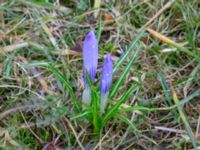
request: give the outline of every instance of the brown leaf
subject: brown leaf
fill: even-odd
[[[105,12],[104,15],[104,19],[107,24],[111,23],[112,19],[113,19],[111,15],[107,12]]]

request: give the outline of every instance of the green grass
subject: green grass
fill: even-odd
[[[0,4],[0,149],[41,149],[50,144],[53,148],[68,149],[176,149],[197,149],[200,145],[199,115],[200,105],[199,99],[200,91],[200,79],[199,58],[200,43],[199,32],[200,28],[199,1],[194,0],[173,1],[168,9],[162,9],[166,4],[166,0],[142,1],[101,1],[100,10],[94,10],[93,6],[98,0],[77,1],[67,0],[60,0],[60,5],[52,0],[28,0],[24,1],[2,0]],[[94,83],[90,84],[92,91],[92,106],[86,106],[87,110],[82,110],[81,98],[83,90],[81,46],[85,36],[91,29],[95,30],[99,45],[99,61],[97,77]],[[112,52],[114,67],[112,84],[107,107],[104,114],[99,111],[100,95],[99,90],[100,70],[104,55]],[[169,44],[164,40],[154,37],[145,29],[150,28],[172,40],[174,44]],[[108,24],[105,19],[105,12],[112,18]],[[162,12],[149,23],[144,25],[161,10]],[[93,13],[99,13],[99,17],[95,18]],[[166,53],[166,49],[171,50]]]

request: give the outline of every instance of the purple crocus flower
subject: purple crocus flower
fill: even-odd
[[[94,31],[90,31],[87,35],[83,44],[83,75],[85,86],[85,91],[84,89],[82,100],[83,98],[83,102],[89,105],[91,100],[90,87],[89,89],[88,83],[86,78],[86,74],[87,72],[92,81],[94,81],[96,74],[97,70],[98,58],[98,42],[95,35]]]
[[[94,31],[90,31],[86,37],[84,42],[83,45],[83,64],[84,70],[86,70],[89,74],[90,77],[93,82],[94,80],[96,75],[98,59],[98,42],[95,35]]]
[[[101,101],[101,111],[103,112],[105,108],[107,103],[107,99],[110,87],[112,81],[112,77],[113,67],[111,56],[110,54],[107,54],[104,60],[104,62],[102,68],[101,78],[100,85]]]

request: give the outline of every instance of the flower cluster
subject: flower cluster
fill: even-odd
[[[98,62],[98,42],[95,35],[94,31],[90,31],[87,35],[83,44],[83,76],[85,87],[82,97],[83,103],[90,105],[91,101],[91,92],[86,76],[88,72],[88,74],[92,82],[94,81],[96,75]],[[101,103],[100,107],[102,112],[105,108],[106,107],[107,99],[110,87],[112,80],[112,76],[113,66],[111,56],[110,54],[107,54],[104,60],[104,62],[102,66],[101,78],[100,85]]]

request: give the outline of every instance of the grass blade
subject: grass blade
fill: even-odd
[[[125,117],[122,115],[117,114],[116,117],[122,121],[128,124],[135,132],[135,133],[139,133],[142,132],[137,129],[137,128],[132,122],[129,118]]]
[[[148,112],[153,111],[157,111],[157,109],[145,107],[143,106],[132,106],[134,107],[129,106],[129,107],[117,110],[119,111],[117,112],[123,112],[136,111],[150,111]]]
[[[36,8],[43,8],[51,10],[57,10],[63,12],[67,14],[70,14],[72,11],[70,8],[61,6],[62,5],[54,5],[54,4],[47,1],[41,0],[43,1],[39,0],[34,0],[30,1],[26,0],[20,0],[21,2],[22,3],[27,5],[28,6]]]
[[[77,115],[74,116],[69,119],[71,120],[75,120],[79,118],[81,118],[91,113],[90,111],[87,111],[83,112],[82,114],[82,112]]]
[[[174,90],[173,92],[173,99],[175,103],[176,105],[177,103],[177,108],[179,112],[181,118],[184,124],[184,125],[189,137],[190,137],[192,144],[195,150],[197,150],[198,149],[196,143],[194,136],[189,124],[185,114],[184,111],[180,105],[178,105],[179,103],[178,97],[177,96]]]
[[[165,79],[163,74],[160,72],[158,74],[158,78],[164,91],[165,97],[167,101],[168,102],[166,102],[168,106],[171,106],[172,105],[171,94],[171,90],[168,85]]]
[[[155,108],[150,108],[142,106],[134,106],[132,107],[130,106],[126,108],[120,109],[119,108],[118,112],[126,112],[139,110],[144,111],[150,111],[148,112],[155,111],[171,111],[177,107],[177,106],[181,106],[181,107],[185,104],[189,102],[191,100],[195,98],[193,97],[196,97],[200,95],[200,89],[197,90],[187,97],[175,104],[169,107]]]
[[[87,82],[90,88],[91,92],[91,107],[93,119],[93,124],[95,133],[97,133],[98,134],[100,130],[101,125],[99,113],[99,98],[95,88],[89,75],[87,71],[86,72],[86,76]]]
[[[143,31],[141,31],[138,35],[131,43],[127,50],[124,54],[119,60],[115,66],[113,71],[113,75],[116,74],[116,73],[119,69],[122,64],[123,64],[125,60],[129,55],[132,50],[136,44],[141,38],[144,34],[145,33],[144,29]]]
[[[28,67],[41,66],[48,67],[50,62],[49,62],[36,61],[26,64],[19,64],[20,67]]]
[[[67,80],[56,68],[51,65],[48,65],[51,71],[65,84],[68,90],[72,100],[74,104],[74,105],[79,112],[80,112],[80,107],[77,100],[75,95],[73,89],[70,84]]]
[[[121,85],[123,81],[130,69],[133,63],[138,55],[140,50],[141,50],[141,46],[139,45],[136,50],[134,54],[126,67],[122,73],[120,77],[115,83],[113,86],[114,88],[111,89],[110,96],[111,99],[114,97],[119,89],[119,88]]]
[[[99,16],[98,19],[99,17],[98,22],[98,26],[97,35],[98,43],[100,41],[102,29],[102,13],[100,12]]]
[[[187,54],[190,56],[191,56],[198,62],[200,62],[200,58],[198,54],[196,54],[193,52],[184,47],[177,43],[173,41],[167,37],[157,32],[152,29],[148,28],[147,30],[150,34],[164,42],[174,47]]]
[[[133,86],[126,91],[122,96],[118,102],[113,106],[112,107],[111,109],[106,112],[105,113],[105,114],[102,120],[102,125],[106,125],[105,124],[108,120],[110,118],[114,115],[112,114],[115,114],[116,110],[117,111],[121,104],[125,102],[130,94],[131,93],[135,90],[136,90],[137,86],[138,85],[135,85]]]
[[[141,131],[137,129],[137,127],[133,124],[131,120],[126,117],[125,117],[121,115],[117,115],[116,117],[118,118],[129,125],[135,132],[135,133],[138,138],[141,137],[142,137],[157,145],[157,143],[152,139],[147,136],[141,134]]]
[[[183,104],[187,103],[195,97],[199,96],[200,94],[200,88],[198,89],[190,95],[185,98],[184,99],[180,101],[179,105],[185,105]]]
[[[92,113],[93,115],[93,122],[95,134],[96,132],[98,134],[100,130],[101,126],[101,124],[99,114],[99,104],[97,96],[93,97],[95,96],[92,96],[92,102],[93,100],[92,105],[93,110],[92,108],[93,111]]]

